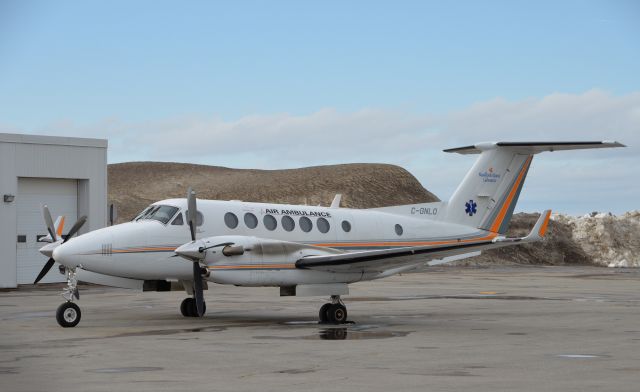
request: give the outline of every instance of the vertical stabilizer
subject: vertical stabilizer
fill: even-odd
[[[445,220],[450,222],[478,228],[500,234],[506,233],[507,229],[533,158],[533,155],[545,151],[550,151],[615,147],[625,147],[621,144],[616,142],[498,142],[494,143],[483,143],[470,146],[445,150],[445,152],[454,152],[462,154],[481,154],[447,203],[447,207]]]

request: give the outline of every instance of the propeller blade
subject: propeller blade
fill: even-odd
[[[196,240],[195,232],[197,215],[196,198],[196,193],[189,187],[187,195],[188,209],[186,214],[187,216],[187,220],[190,230],[191,237],[192,241]]]
[[[43,268],[38,275],[33,284],[37,284],[49,271],[53,265],[54,265],[55,261],[53,258],[49,258],[47,262],[44,266]]]
[[[43,205],[42,210],[43,216],[49,235],[51,236],[52,242],[56,242],[57,240],[56,232],[50,212],[47,206],[48,205]]]
[[[87,220],[87,216],[82,216],[76,222],[70,230],[66,236],[63,241],[63,243],[67,242],[72,236],[76,234],[79,229],[84,225]]]
[[[204,313],[203,285],[202,280],[201,270],[199,262],[194,262],[193,265],[194,282],[193,286],[196,303],[197,313],[200,318]]]

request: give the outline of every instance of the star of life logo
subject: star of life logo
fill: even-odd
[[[498,181],[501,177],[501,175],[497,173],[495,173],[493,167],[489,167],[486,171],[480,172],[478,173],[479,177],[481,177],[484,183],[485,182],[489,182],[494,183]]]
[[[469,216],[473,216],[476,212],[477,214],[477,204],[475,201],[471,200],[469,200],[469,201],[465,203],[465,211]]]

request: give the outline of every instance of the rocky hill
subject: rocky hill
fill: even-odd
[[[428,191],[406,170],[398,166],[383,164],[345,164],[282,170],[250,170],[179,163],[147,162],[133,162],[108,165],[109,201],[118,205],[118,222],[128,221],[150,203],[167,198],[185,197],[189,185],[196,190],[199,198],[210,199],[318,205],[329,206],[336,193],[342,193],[342,207],[367,208],[435,201],[437,197]]]

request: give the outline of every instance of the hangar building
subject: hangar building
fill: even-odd
[[[13,288],[20,284],[31,284],[47,260],[37,250],[45,244],[37,240],[48,233],[42,216],[41,205],[47,204],[54,220],[59,216],[65,216],[65,226],[63,234],[67,233],[78,217],[85,215],[89,218],[79,233],[83,233],[107,226],[107,140],[0,133],[0,228],[0,288]],[[66,280],[54,267],[41,282],[56,282]]]

